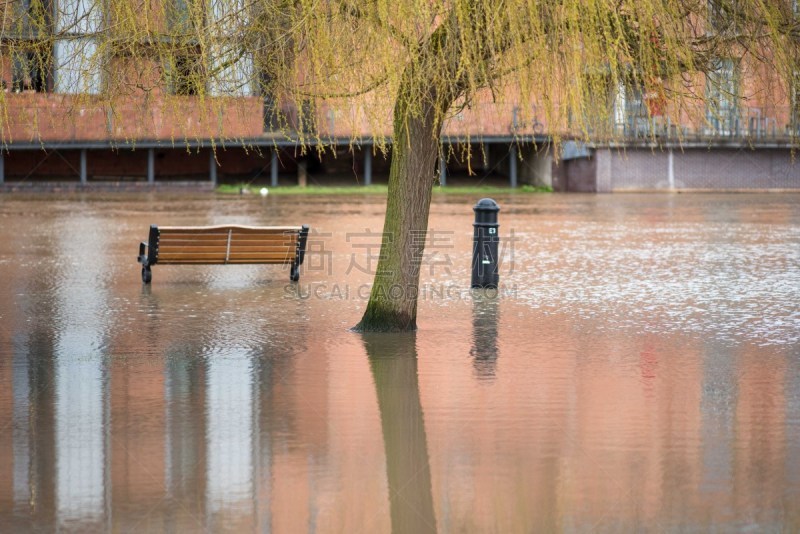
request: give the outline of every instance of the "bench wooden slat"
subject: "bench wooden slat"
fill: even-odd
[[[213,227],[158,227],[161,234],[181,233],[192,234],[202,234],[225,233],[230,232],[243,234],[252,233],[264,234],[271,233],[275,234],[286,233],[293,233],[298,234],[301,228],[289,227],[253,227],[231,226],[217,226]]]
[[[192,261],[171,262],[169,261],[159,262],[159,265],[234,265],[291,265],[291,262],[260,261],[239,260],[226,262],[223,260],[196,260]]]
[[[274,247],[293,248],[297,247],[297,240],[275,239],[239,239],[234,237],[230,240],[231,246],[253,246],[262,245]],[[167,240],[159,241],[159,248],[189,246],[228,246],[228,240],[213,239],[215,240],[201,239],[203,240]]]
[[[228,233],[223,234],[163,234],[159,237],[159,241],[181,240],[186,241],[190,240],[195,241],[222,239],[228,239]],[[231,233],[231,238],[244,240],[253,239],[281,240],[282,239],[293,241],[297,241],[297,234],[256,234],[252,233],[246,234],[239,234]]]
[[[216,256],[197,256],[189,257],[189,256],[174,258],[176,257],[169,257],[159,260],[158,264],[173,263],[171,264],[198,262],[214,262],[218,261],[225,262],[225,255],[218,255]],[[280,264],[293,262],[293,258],[284,256],[273,257],[267,256],[249,257],[232,257],[228,259],[228,263],[239,262],[255,262]]]
[[[302,227],[262,227],[240,226],[232,225],[229,226],[181,227],[159,227],[159,232],[163,235],[172,233],[199,234],[203,235],[217,233],[223,233],[227,234],[229,230],[236,234],[250,234],[254,233],[259,234],[271,234],[291,233],[298,234]]]
[[[230,232],[234,235],[298,235],[298,231],[290,229],[265,229],[261,230],[255,229],[250,229],[246,230],[234,228],[216,229],[201,232],[181,229],[177,229],[166,231],[159,230],[160,236],[183,235],[195,236],[210,235],[226,235]]]
[[[247,245],[232,243],[230,249],[230,253],[239,253],[243,254],[250,253],[285,253],[289,252],[295,256],[296,247],[260,245],[257,244]],[[160,256],[164,254],[179,253],[189,253],[198,252],[196,253],[227,251],[227,244],[223,243],[218,245],[186,245],[176,246],[172,245],[166,246],[160,246]]]
[[[202,253],[194,252],[176,252],[159,254],[158,264],[167,261],[179,261],[187,259],[195,260],[199,260],[203,259],[226,258],[226,251],[219,251],[215,252],[206,252]],[[246,259],[248,258],[270,260],[282,260],[286,259],[293,260],[295,256],[294,252],[262,253],[240,253],[230,252],[229,259]]]

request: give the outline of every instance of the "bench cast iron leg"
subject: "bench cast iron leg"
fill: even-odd
[[[143,283],[148,284],[151,282],[152,278],[152,274],[150,266],[144,266],[142,269],[142,279]]]
[[[291,281],[296,282],[299,280],[299,271],[298,266],[295,261],[291,264],[290,279]]]

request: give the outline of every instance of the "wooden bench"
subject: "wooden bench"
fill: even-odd
[[[305,225],[297,227],[208,226],[204,227],[159,227],[153,224],[150,229],[148,242],[142,242],[139,247],[138,262],[142,264],[142,279],[145,284],[151,283],[152,277],[151,266],[158,264],[277,264],[290,265],[290,280],[295,281],[299,280],[299,266],[303,263],[309,227]]]

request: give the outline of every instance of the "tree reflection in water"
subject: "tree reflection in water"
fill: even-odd
[[[421,404],[417,368],[416,338],[414,333],[397,334],[363,334],[363,341],[368,355],[377,395],[385,450],[392,530],[394,534],[436,532],[436,521],[433,506],[430,471],[424,420]]]

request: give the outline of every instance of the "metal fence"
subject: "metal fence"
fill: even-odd
[[[626,140],[645,140],[649,138],[692,140],[733,140],[763,142],[790,142],[800,137],[800,117],[793,113],[790,107],[780,108],[747,107],[736,109],[721,116],[707,113],[705,120],[699,120],[694,123],[674,124],[669,117],[633,115],[625,115],[622,121],[615,122],[612,126],[612,136]]]
[[[789,143],[800,140],[800,110],[786,107],[738,107],[729,109],[720,115],[709,110],[681,123],[674,122],[668,116],[649,116],[646,111],[637,110],[611,114],[612,119],[599,119],[594,124],[588,119],[585,131],[571,132],[569,127],[565,133],[582,134],[597,139],[609,139],[622,141],[679,140],[711,142],[715,141],[764,142]],[[507,131],[513,135],[549,134],[552,130],[536,118],[526,121],[520,120],[519,108],[513,107]]]

